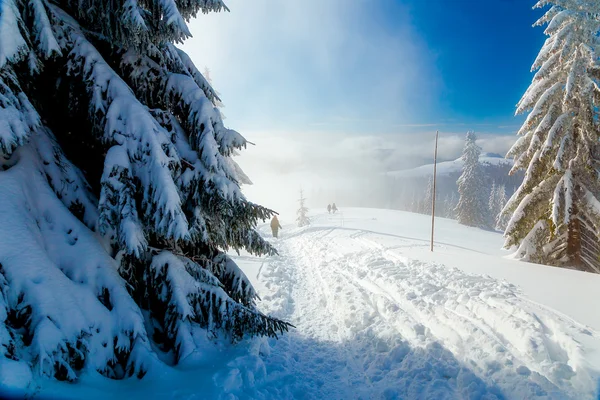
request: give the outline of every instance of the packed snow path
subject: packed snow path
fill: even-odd
[[[268,397],[323,398],[473,398],[529,398],[576,399],[595,398],[598,375],[587,361],[582,339],[599,343],[597,333],[565,316],[530,300],[514,285],[486,276],[468,274],[457,269],[409,258],[416,247],[425,247],[425,243],[398,237],[391,239],[376,233],[355,229],[320,226],[286,233],[274,242],[281,255],[263,260],[257,275],[263,298],[261,306],[265,311],[294,324],[298,328],[272,345],[271,354],[265,359],[269,378],[263,387]]]

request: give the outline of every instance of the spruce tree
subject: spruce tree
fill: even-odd
[[[198,335],[219,335],[236,341],[248,335],[275,336],[289,326],[256,310],[257,295],[249,281],[224,251],[244,249],[259,256],[276,252],[254,229],[258,221],[269,219],[275,212],[247,201],[240,189],[240,176],[231,157],[247,143],[239,133],[224,127],[217,105],[219,97],[186,54],[174,45],[191,36],[185,22],[199,14],[227,9],[220,0],[106,2],[95,0],[3,0],[0,4],[0,210],[3,219],[0,229],[0,356],[27,364],[39,373],[65,380],[75,380],[82,369],[93,369],[112,379],[144,374],[159,351],[176,363],[195,351]]]
[[[450,194],[446,194],[445,198],[444,196],[443,209],[443,217],[448,218],[449,218],[451,206],[450,203]]]
[[[444,210],[444,216],[445,218],[454,219],[455,217],[455,211],[454,211],[456,204],[456,196],[454,192],[450,193],[452,194],[447,194],[444,200],[443,208]]]
[[[310,225],[310,220],[307,215],[308,213],[308,209],[306,206],[306,199],[303,194],[303,190],[301,188],[300,193],[299,204],[299,208],[297,211],[297,222],[299,227],[302,227]]]
[[[503,213],[503,211],[507,203],[506,192],[504,184],[496,187],[495,200],[495,211],[496,209],[495,218],[495,229],[502,231],[504,231],[509,221],[507,214]]]
[[[505,230],[501,227],[506,225],[506,219],[503,215],[502,212],[506,204],[506,200],[505,185],[496,185],[494,181],[491,189],[489,199],[489,203],[490,217],[492,220],[492,226],[499,230]]]
[[[479,160],[481,149],[476,143],[476,135],[472,132],[468,131],[462,157],[463,163],[463,169],[460,177],[457,182],[459,195],[459,200],[455,210],[456,217],[459,223],[464,225],[483,228],[489,227],[489,215],[484,182],[484,175]]]
[[[495,181],[494,181],[490,190],[490,192],[488,202],[488,207],[490,211],[491,216],[494,218],[496,217],[497,213],[496,214],[497,208],[497,189]]]
[[[423,201],[422,211],[424,214],[431,215],[431,211],[433,196],[433,175],[429,176],[427,185],[425,193],[425,197]]]
[[[451,206],[450,211],[451,217],[452,219],[456,219],[456,214],[455,210],[456,206],[458,203],[458,199],[459,197],[457,193],[453,191],[451,195],[450,202]]]
[[[490,191],[489,199],[488,204],[489,209],[490,225],[496,229],[497,229],[498,223],[501,219],[501,214],[504,207],[506,203],[506,197],[504,185],[498,185],[494,182]]]
[[[594,1],[568,0],[542,0],[535,7],[551,6],[535,25],[547,25],[545,33],[548,37],[532,67],[536,72],[531,84],[518,105],[517,114],[530,112],[518,133],[520,137],[508,153],[516,161],[511,173],[521,169],[526,170],[525,179],[503,211],[512,216],[505,233],[507,248],[518,246],[517,255],[524,260],[600,273],[600,250],[598,234],[600,226],[600,203],[598,199],[600,188],[598,177],[599,159],[599,121],[598,108],[600,100],[598,55],[600,23],[600,4]]]
[[[419,199],[418,191],[415,188],[413,191],[412,197],[409,208],[410,212],[415,213],[421,213],[420,209],[421,205]]]

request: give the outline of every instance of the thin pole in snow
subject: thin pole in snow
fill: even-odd
[[[431,236],[430,251],[433,252],[434,236],[435,214],[436,192],[436,183],[437,161],[437,157],[438,141],[439,131],[436,131],[435,145],[434,158],[433,184],[432,203],[432,215]]]

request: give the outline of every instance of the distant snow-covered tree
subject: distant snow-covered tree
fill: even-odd
[[[495,229],[499,230],[504,231],[509,221],[509,216],[502,212],[507,202],[506,191],[504,185],[500,185],[495,188],[494,212],[495,218]]]
[[[492,216],[495,218],[496,214],[497,215],[496,211],[497,207],[497,200],[496,196],[497,196],[497,189],[495,181],[492,184],[490,191],[488,202],[488,207]]]
[[[431,215],[431,209],[433,197],[433,177],[431,174],[428,178],[427,187],[426,186],[425,196],[423,202],[422,211],[424,214]]]
[[[235,341],[247,335],[275,336],[289,325],[261,313],[255,306],[256,293],[247,277],[224,252],[241,248],[259,256],[276,252],[254,229],[258,221],[271,218],[273,211],[249,202],[240,191],[241,175],[231,157],[247,143],[239,133],[224,127],[217,105],[218,96],[187,55],[174,45],[191,36],[185,22],[198,14],[226,9],[221,0],[114,2],[91,0],[6,0],[0,1],[0,272],[0,356],[26,364],[39,373],[65,380],[75,380],[83,368],[114,378],[143,375],[160,351],[175,364],[196,350],[198,333],[226,336]]]
[[[420,213],[420,201],[419,196],[417,190],[413,189],[413,190],[409,206],[409,211],[415,213]]]
[[[457,182],[458,186],[459,200],[455,210],[456,217],[459,223],[470,226],[485,228],[489,227],[489,214],[484,181],[484,177],[479,160],[481,149],[476,143],[476,135],[472,132],[467,132],[462,158],[464,163],[462,173]]]
[[[504,185],[496,185],[494,181],[491,189],[489,199],[488,206],[489,204],[490,217],[492,220],[492,225],[496,228],[494,229],[505,230],[500,226],[505,226],[506,222],[506,217],[502,213],[502,211],[507,202],[506,198],[506,194]]]
[[[526,170],[525,179],[504,209],[504,213],[512,216],[505,233],[507,248],[518,246],[517,255],[524,260],[600,273],[600,249],[598,233],[600,229],[600,183],[598,176],[600,154],[598,146],[600,129],[599,121],[600,91],[599,85],[600,75],[599,58],[600,3],[593,1],[569,0],[541,0],[535,7],[551,6],[535,25],[547,25],[545,32],[548,37],[532,67],[536,72],[532,83],[518,105],[517,114],[530,112],[519,133],[520,137],[507,155],[516,159],[512,172],[522,169]]]
[[[443,216],[446,218],[454,219],[455,217],[456,198],[456,194],[453,192],[446,195],[444,200],[443,207]]]
[[[307,215],[308,213],[308,209],[306,206],[306,199],[303,194],[303,190],[301,188],[300,193],[299,204],[299,208],[297,211],[297,222],[299,227],[302,227],[310,225],[310,220]]]
[[[498,185],[494,182],[492,185],[490,192],[488,204],[489,212],[489,216],[491,220],[491,226],[496,227],[501,216],[502,211],[506,203],[506,198],[505,189],[504,185]]]

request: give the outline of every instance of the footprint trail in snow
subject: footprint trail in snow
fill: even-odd
[[[279,239],[275,244],[281,255],[266,259],[257,278],[264,287],[260,307],[266,312],[290,322],[298,328],[272,344],[271,352],[265,359],[271,382],[280,384],[263,386],[267,396],[285,398],[403,398],[446,399],[462,398],[479,399],[512,398],[577,399],[594,398],[598,376],[585,360],[584,350],[578,338],[585,337],[598,341],[598,334],[566,317],[527,299],[516,286],[490,277],[467,274],[457,269],[411,259],[404,250],[424,244],[399,238],[390,246],[375,233],[352,229],[310,228]]]

